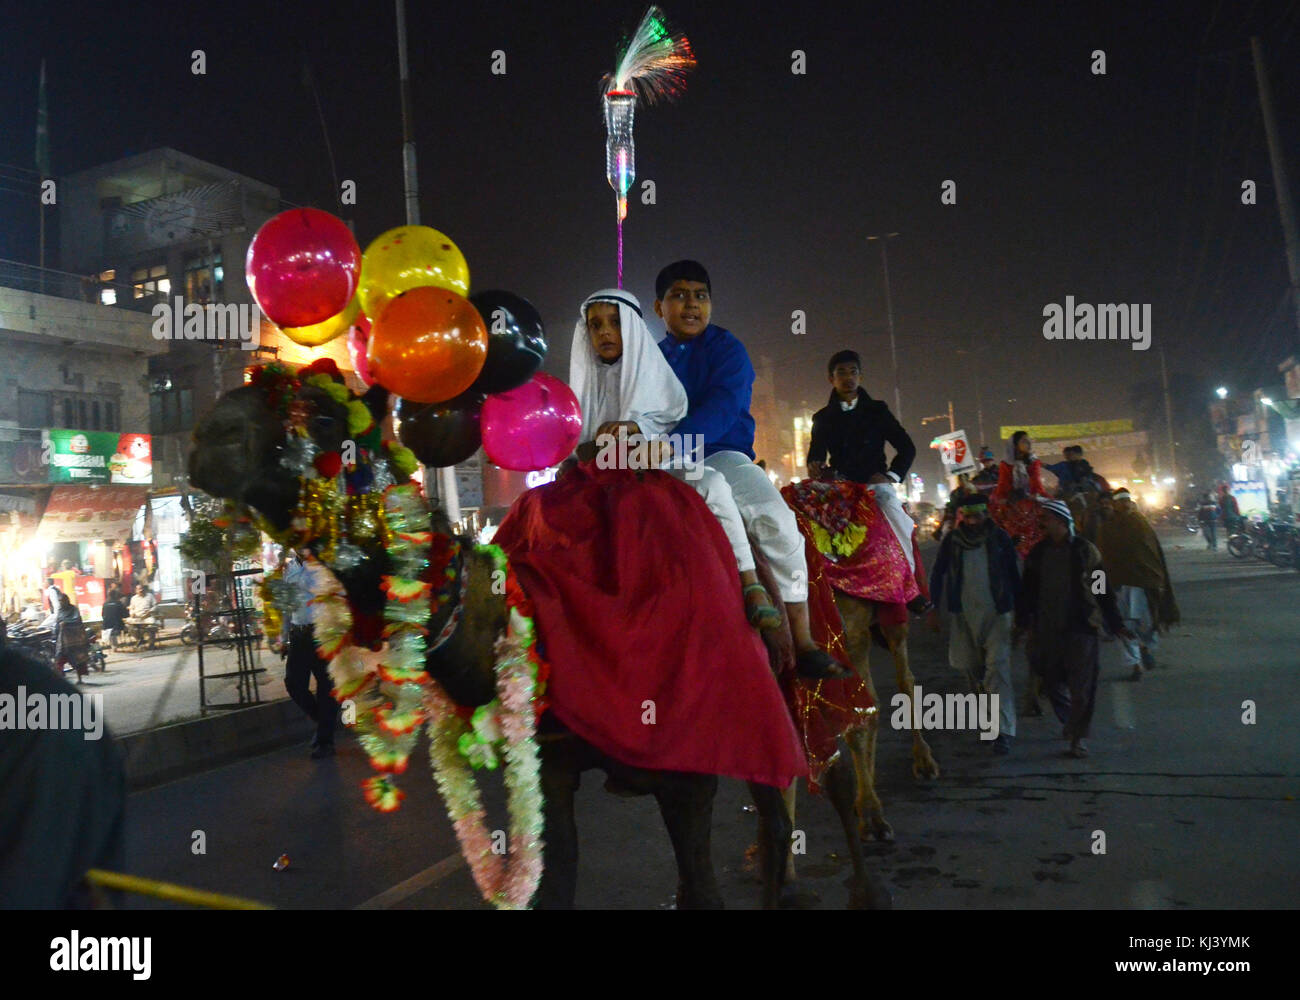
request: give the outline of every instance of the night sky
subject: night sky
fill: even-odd
[[[657,268],[683,255],[701,260],[713,274],[715,320],[779,364],[779,394],[821,406],[827,356],[846,345],[865,354],[867,392],[892,401],[880,253],[866,234],[899,231],[889,248],[905,423],[918,441],[927,481],[938,469],[924,443],[947,425],[918,423],[954,400],[958,423],[975,432],[974,374],[984,387],[985,427],[1128,417],[1131,385],[1159,377],[1158,347],[1165,346],[1171,374],[1253,386],[1296,344],[1282,238],[1248,42],[1254,32],[1263,37],[1291,181],[1300,194],[1300,4],[1229,3],[926,5],[848,15],[848,4],[667,3],[666,12],[687,31],[700,62],[680,103],[637,110],[637,177],[656,181],[658,205],[632,201],[627,227],[627,285],[649,308]],[[29,174],[33,158],[39,60],[47,59],[52,160],[56,177],[164,144],[277,186],[287,201],[335,210],[335,189],[314,99],[302,80],[305,59],[314,77],[340,178],[357,181],[356,231],[362,244],[403,220],[395,21],[391,2],[90,6],[6,5],[0,142],[0,258],[37,261],[35,193]],[[614,197],[605,180],[599,80],[613,65],[618,36],[640,19],[643,3],[433,3],[408,2],[422,222],[447,232],[467,256],[474,288],[505,287],[534,301],[547,322],[553,348],[545,369],[565,378],[575,308],[589,291],[614,283]],[[1072,293],[1078,301],[1152,304],[1154,348],[1136,353],[1127,343],[1049,342],[1042,337],[1043,307]],[[208,75],[190,74],[191,49],[207,50]],[[790,333],[790,313],[802,308],[809,319],[805,337]],[[1256,206],[1239,201],[1244,178],[1258,182]],[[791,50],[807,52],[807,75],[791,74]],[[506,50],[507,75],[491,75],[492,50]],[[940,204],[943,180],[957,181],[957,205]],[[1106,51],[1106,76],[1090,72],[1092,49]]]

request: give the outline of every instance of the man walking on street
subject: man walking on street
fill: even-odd
[[[1127,490],[1119,489],[1114,492],[1114,514],[1100,525],[1097,535],[1097,546],[1101,553],[1109,585],[1115,589],[1120,612],[1130,633],[1136,633],[1121,644],[1123,663],[1131,668],[1131,680],[1140,680],[1144,670],[1149,671],[1156,667],[1153,652],[1158,645],[1158,632],[1178,623],[1180,618],[1162,548],[1154,530],[1132,500]]]
[[[959,502],[957,527],[943,539],[931,574],[930,589],[936,608],[930,615],[931,628],[939,629],[938,608],[949,611],[949,664],[966,675],[976,693],[998,696],[999,734],[993,742],[994,753],[1008,754],[1016,733],[1016,715],[1011,673],[1011,639],[1012,619],[1020,589],[1016,550],[1009,535],[987,518],[987,503],[984,496],[976,492],[963,496]]]
[[[311,614],[306,604],[314,594],[310,549],[295,549],[284,571],[283,581],[299,589],[298,599],[294,603],[295,609],[285,622],[280,655],[286,658],[285,686],[291,698],[318,726],[311,744],[311,759],[320,759],[335,755],[334,732],[339,706],[332,696],[332,685],[326,662],[317,653]],[[312,677],[316,679],[316,693],[312,695],[309,684]]]
[[[1044,536],[1026,556],[1022,589],[1016,612],[1016,639],[1027,633],[1031,670],[1041,676],[1057,717],[1063,722],[1068,755],[1079,759],[1088,755],[1086,740],[1094,711],[1099,669],[1099,630],[1104,629],[1113,634],[1133,639],[1120,618],[1114,594],[1103,571],[1101,555],[1094,545],[1076,534],[1068,506],[1061,500],[1044,500],[1039,516]]]
[[[1213,551],[1217,550],[1216,522],[1219,514],[1219,508],[1207,490],[1202,496],[1198,504],[1197,516],[1205,536],[1207,550]]]

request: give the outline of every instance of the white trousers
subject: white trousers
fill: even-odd
[[[963,613],[949,614],[949,662],[952,667],[966,675],[973,687],[982,686],[985,693],[999,695],[999,733],[1013,738],[1016,734],[1016,711],[1011,669],[1011,639],[1012,613],[993,615],[981,629],[973,628],[971,623]]]
[[[910,569],[915,573],[912,539],[915,523],[903,508],[902,503],[892,483],[888,484],[875,484],[870,487],[875,495],[877,502],[901,546]]]
[[[1116,597],[1118,611],[1128,629],[1136,634],[1137,638],[1133,639],[1118,638],[1122,664],[1127,667],[1141,665],[1141,648],[1152,651],[1158,648],[1158,636],[1153,626],[1153,619],[1145,589],[1133,586],[1117,587]]]
[[[737,507],[730,485],[720,472],[703,464],[698,470],[703,474],[697,478],[688,478],[686,468],[664,468],[669,474],[685,482],[697,491],[723,528],[737,560],[738,570],[742,573],[755,569],[755,562],[741,513]]]
[[[703,460],[705,468],[714,470],[725,479],[745,527],[749,531],[771,567],[783,600],[788,603],[802,603],[808,600],[808,581],[803,537],[799,532],[795,516],[765,472],[744,454],[732,451],[720,451]]]

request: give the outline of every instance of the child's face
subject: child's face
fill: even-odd
[[[619,309],[616,304],[596,302],[587,308],[587,329],[593,348],[600,359],[607,364],[611,364],[619,359],[623,352],[623,347]]]
[[[678,280],[666,291],[664,299],[655,301],[655,313],[663,319],[669,332],[680,340],[689,340],[701,334],[709,324],[711,313],[711,297],[707,286],[702,282]]]

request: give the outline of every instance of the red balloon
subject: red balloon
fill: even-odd
[[[429,403],[445,401],[462,393],[475,381],[487,356],[488,335],[482,319],[472,304],[458,293],[440,287],[420,286],[409,290],[392,299],[373,322],[368,347],[369,373],[380,385],[399,396],[415,402]]]
[[[572,452],[581,434],[582,416],[578,400],[567,384],[545,373],[536,373],[522,386],[489,396],[483,406],[481,418],[481,433],[483,446],[490,460],[501,468],[518,471],[534,471],[558,464]]]
[[[357,320],[349,329],[346,342],[349,357],[358,376],[365,385],[371,386],[376,382],[369,370],[368,357],[368,344],[371,327],[370,319],[363,312],[358,314]]]
[[[298,208],[281,213],[264,223],[248,246],[245,266],[246,280],[255,300],[265,315],[277,326],[295,328],[314,325],[339,314],[349,305],[357,288],[361,259],[360,248],[348,227],[333,214],[312,208]]]

